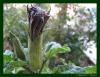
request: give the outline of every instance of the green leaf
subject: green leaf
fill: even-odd
[[[5,64],[13,60],[11,56],[12,55],[3,55],[3,60],[4,64]]]
[[[52,46],[54,44],[52,44],[48,45],[45,49],[45,52],[48,52]]]
[[[89,67],[84,67],[85,73],[86,74],[96,74],[96,66],[87,66]]]
[[[22,60],[26,60],[25,57],[24,52],[23,54],[24,50],[23,52],[23,47],[20,40],[13,32],[9,31],[10,35],[10,38],[12,42],[13,46],[14,52],[17,57],[18,58]]]
[[[59,65],[53,69],[53,73],[60,73],[68,69],[68,66],[66,65]]]
[[[18,68],[19,68],[27,64],[27,63],[21,60],[17,60],[19,61],[10,61],[8,64],[7,63],[3,69],[3,72],[7,74],[10,74],[14,72],[12,72],[15,68],[15,73],[17,73],[18,72]],[[17,72],[16,71],[17,69]]]
[[[26,62],[21,60],[17,60],[19,61],[11,61],[9,64],[15,67],[20,67],[26,64]]]
[[[16,73],[18,73],[22,71],[24,71],[26,70],[22,67],[17,67],[16,69]]]
[[[66,46],[68,45],[64,45],[64,46],[56,48],[53,48],[49,49],[49,50],[46,54],[46,58],[50,58],[56,56],[58,52],[59,53],[65,53],[70,52],[70,48],[68,47]]]
[[[49,69],[49,68],[47,63],[46,63],[42,71],[42,74],[49,74],[53,72]]]

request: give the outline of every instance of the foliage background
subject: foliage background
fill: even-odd
[[[96,49],[96,15],[96,8],[86,7],[82,6],[79,4],[35,4],[33,5],[37,5],[43,9],[47,11],[50,7],[50,6],[52,7],[51,9],[55,7],[58,9],[54,11],[57,11],[56,14],[52,15],[51,16],[49,20],[44,29],[43,35],[44,34],[43,42],[43,46],[49,41],[54,41],[60,43],[62,45],[66,44],[66,42],[71,49],[71,53],[70,51],[68,54],[58,54],[58,56],[64,58],[66,62],[70,62],[70,61],[76,64],[76,65],[84,67],[85,66],[94,65],[86,56],[84,53],[84,51],[91,51],[88,49],[92,46]],[[28,25],[26,9],[26,5],[22,4],[24,5],[20,8],[15,4],[4,4],[4,15],[3,13],[4,19],[4,26],[3,30],[4,34],[4,38],[6,36],[9,30],[10,30],[16,34],[20,39],[24,47],[27,48],[27,29]],[[73,14],[72,12],[73,10]],[[93,50],[92,48],[91,50]]]

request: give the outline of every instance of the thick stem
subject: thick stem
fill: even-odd
[[[29,55],[29,63],[32,69],[32,71],[37,73],[41,67],[42,65],[43,60],[42,53],[42,36],[41,35],[33,39],[33,42],[30,37],[29,39],[28,37],[28,41]]]

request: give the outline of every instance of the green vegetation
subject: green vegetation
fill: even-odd
[[[3,68],[3,73],[6,74],[32,74],[36,73],[41,74],[95,74],[97,73],[96,69],[97,69],[95,61],[91,61],[90,57],[83,53],[84,51],[87,52],[89,47],[94,46],[96,49],[96,8],[92,7],[89,8],[80,6],[79,4],[66,4],[64,3],[60,4],[56,3],[58,4],[35,4],[27,6],[24,4],[22,4],[26,6],[19,7],[18,8],[19,4],[4,4],[4,14],[3,12],[4,20],[4,26],[3,30],[4,36],[4,41]],[[52,10],[56,11],[55,15],[52,15]],[[90,42],[94,42],[91,45]],[[88,53],[91,53],[90,49]],[[39,7],[37,9],[36,5],[37,6]],[[51,15],[48,14],[50,13]]]

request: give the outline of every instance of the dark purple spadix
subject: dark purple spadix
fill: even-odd
[[[33,38],[37,37],[41,34],[46,23],[49,18],[49,17],[48,13],[44,13],[46,12],[44,11],[40,8],[36,6],[34,6],[28,7],[27,5],[27,9],[29,24],[29,36],[31,39],[32,41],[33,39]]]

